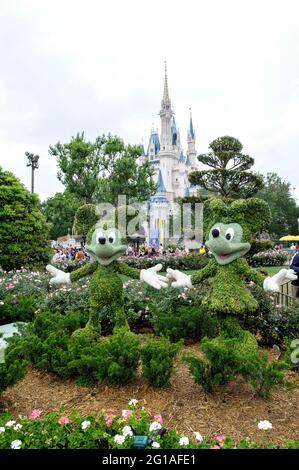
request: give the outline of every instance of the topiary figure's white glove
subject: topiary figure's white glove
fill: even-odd
[[[140,280],[155,288],[159,290],[162,287],[166,287],[168,286],[168,282],[166,277],[161,275],[159,275],[156,273],[162,269],[162,264],[158,264],[148,269],[142,269],[140,273]]]
[[[167,277],[170,281],[171,283],[171,287],[178,288],[184,288],[182,287],[192,288],[193,286],[191,280],[191,275],[187,275],[183,273],[178,270],[174,270],[168,267],[167,272]]]
[[[51,286],[59,286],[65,284],[71,284],[70,275],[70,273],[66,273],[63,271],[58,269],[51,265],[47,265],[45,269],[53,275],[49,282]]]
[[[271,277],[268,277],[264,280],[263,287],[265,291],[280,292],[280,286],[285,282],[290,280],[292,281],[296,279],[297,279],[297,274],[291,269],[281,269],[278,273]]]

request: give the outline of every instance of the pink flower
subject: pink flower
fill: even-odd
[[[226,436],[222,435],[219,436],[218,437],[217,435],[216,440],[220,442],[224,442],[226,438]]]
[[[58,423],[61,425],[65,425],[69,424],[70,421],[68,417],[67,416],[63,416],[59,419]]]
[[[219,445],[215,445],[211,447],[211,449],[215,449],[219,450],[220,449]]]
[[[132,414],[132,411],[130,410],[122,410],[122,417],[127,421]]]
[[[33,409],[29,417],[30,420],[35,420],[39,418],[42,414],[42,410],[37,409]]]
[[[111,414],[109,414],[105,416],[105,422],[108,427],[111,426],[112,422],[115,417],[115,415]]]
[[[15,287],[14,284],[10,283],[9,282],[6,286],[6,288],[7,290],[12,289]]]
[[[155,414],[154,417],[154,421],[155,421],[162,425],[163,424],[163,420],[162,415],[158,413],[159,414]]]

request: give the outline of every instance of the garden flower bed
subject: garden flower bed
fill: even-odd
[[[199,386],[195,385],[186,364],[179,360],[176,367],[176,375],[171,378],[171,387],[159,389],[152,386],[138,373],[134,381],[122,386],[111,386],[104,383],[91,389],[81,387],[72,380],[64,380],[53,374],[31,368],[25,378],[2,393],[2,412],[11,412],[13,419],[19,420],[19,416],[29,416],[33,408],[43,410],[43,415],[52,412],[59,412],[63,404],[64,410],[59,416],[71,416],[72,412],[79,413],[82,421],[93,413],[119,415],[121,409],[128,409],[128,400],[132,397],[138,400],[140,407],[145,407],[152,416],[158,413],[162,414],[165,428],[175,430],[180,437],[185,436],[194,440],[194,432],[198,432],[207,439],[222,435],[230,437],[237,446],[243,441],[252,441],[263,447],[267,447],[271,443],[276,446],[286,446],[287,441],[299,440],[299,382],[298,373],[288,371],[288,378],[296,388],[289,389],[277,388],[269,400],[264,400],[256,395],[250,386],[238,380],[218,389],[212,394],[205,394]],[[197,345],[184,346],[184,353],[199,354]],[[258,427],[259,422],[267,420],[272,424],[272,429],[262,429]],[[114,434],[121,434],[118,427]],[[213,446],[216,440],[212,440]]]

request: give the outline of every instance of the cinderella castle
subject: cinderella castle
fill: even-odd
[[[167,222],[171,213],[171,207],[177,198],[186,196],[190,196],[197,193],[197,188],[190,185],[188,178],[190,172],[198,169],[195,132],[193,125],[191,112],[190,119],[189,128],[187,132],[187,150],[185,155],[183,149],[179,130],[176,124],[175,118],[170,99],[168,85],[167,69],[165,64],[164,91],[159,114],[161,119],[161,131],[160,135],[157,129],[152,128],[149,140],[147,151],[143,150],[142,154],[139,158],[141,164],[147,160],[153,165],[154,171],[154,180],[157,184],[157,193],[151,198],[150,205],[150,215],[152,227],[148,242],[152,245],[165,244],[165,233]]]

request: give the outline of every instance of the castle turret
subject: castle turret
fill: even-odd
[[[193,126],[192,116],[191,109],[190,112],[190,117],[189,128],[187,134],[187,142],[188,146],[187,151],[187,156],[190,163],[191,169],[192,170],[196,169],[198,168],[198,164],[196,156],[197,154],[195,146],[196,142],[195,135],[195,130]]]

